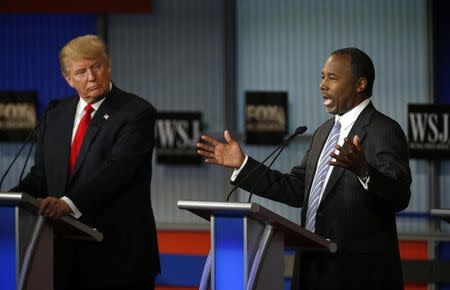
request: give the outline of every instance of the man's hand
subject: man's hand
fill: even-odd
[[[353,172],[360,178],[364,178],[368,177],[369,166],[362,145],[361,147],[359,136],[355,135],[352,142],[347,138],[344,139],[344,143],[346,146],[335,145],[335,148],[340,152],[337,154],[333,152],[329,155],[336,160],[327,162],[333,166],[343,167]]]
[[[62,200],[58,198],[52,197],[45,197],[47,198],[43,199],[40,205],[40,209],[39,213],[43,215],[43,216],[52,220],[55,220],[61,217],[69,214],[73,212],[72,211],[68,205]]]
[[[224,136],[226,143],[219,142],[218,140],[209,136],[204,135],[200,138],[207,143],[197,143],[197,152],[201,157],[205,158],[205,163],[215,164],[235,169],[240,168],[245,158],[245,156],[238,142],[233,139],[227,129],[224,132]]]

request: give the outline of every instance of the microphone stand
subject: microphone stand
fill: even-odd
[[[41,126],[46,118],[48,113],[61,101],[59,100],[53,100],[49,102],[49,103],[41,118],[32,130],[27,137],[25,141],[20,148],[4,173],[0,181],[0,189],[7,175],[18,158],[26,146],[35,139],[36,134],[39,132]],[[33,148],[33,143],[30,147],[25,163],[21,171],[18,187],[20,190],[20,182],[24,173],[25,169]]]
[[[271,157],[281,149],[281,150],[271,163],[276,159],[281,152],[287,145],[290,141],[298,135],[302,134],[307,130],[307,126],[301,126],[296,129],[294,133],[292,134],[287,138],[279,145],[261,162],[251,171],[238,182],[230,191],[227,196],[226,201],[227,202],[228,202],[233,192],[238,189],[240,185],[252,175]]]
[[[271,167],[283,150],[287,147],[288,143],[285,144],[285,145],[281,147],[277,154],[272,160],[269,165],[265,168],[263,172],[256,182],[255,182],[253,186],[249,192],[250,193],[247,202],[250,203],[253,192],[256,187]]]

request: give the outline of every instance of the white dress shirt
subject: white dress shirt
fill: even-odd
[[[337,145],[338,144],[342,146],[344,143],[344,138],[348,135],[356,120],[365,107],[370,103],[370,97],[362,102],[352,109],[341,116],[335,114],[335,120],[339,120],[341,124],[340,134]],[[329,166],[320,195],[320,199],[321,199],[326,187],[326,185],[331,175],[334,166]],[[246,155],[244,161],[239,169],[235,169],[231,177],[231,181],[235,180],[247,162],[248,158],[248,155]],[[367,190],[368,188],[368,184],[370,177],[364,181],[358,178],[363,186]],[[320,160],[324,152],[322,151],[320,156],[318,160]],[[347,136],[352,139],[354,136]],[[327,142],[330,137],[328,135]]]
[[[84,108],[89,104],[80,97],[78,103],[75,115],[73,127],[71,143],[73,142],[78,126],[81,120],[85,113]],[[68,206],[69,206],[73,213],[71,215],[75,218],[77,219],[82,216],[82,214],[73,202],[66,196],[62,196],[61,200],[65,201]],[[98,110],[100,106],[104,101],[107,98],[102,98],[102,99],[90,105],[95,109],[91,112],[91,118],[94,118],[93,117]],[[110,90],[112,85],[113,84],[110,84]]]

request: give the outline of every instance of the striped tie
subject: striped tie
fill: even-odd
[[[320,195],[329,167],[328,162],[331,158],[329,154],[334,151],[335,147],[334,147],[337,143],[339,138],[341,125],[337,119],[330,133],[330,137],[325,145],[323,150],[323,154],[319,160],[317,168],[312,185],[310,193],[306,218],[306,229],[312,232],[316,231],[315,230],[316,215],[320,200]]]

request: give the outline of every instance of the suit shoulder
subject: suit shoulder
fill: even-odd
[[[129,106],[133,106],[134,107],[142,109],[140,110],[148,111],[153,114],[157,114],[157,109],[147,100],[133,93],[127,92],[122,90],[118,88],[116,88],[120,94],[124,96],[124,99],[128,100],[127,101]]]
[[[376,127],[383,128],[391,128],[398,129],[403,131],[400,125],[397,121],[377,110],[375,110],[371,117],[370,123],[376,125]]]
[[[54,100],[49,102],[48,106],[54,106],[54,108],[62,106],[65,106],[73,104],[78,102],[79,97],[76,95],[72,95],[74,96],[69,96],[57,99]]]
[[[405,133],[399,123],[393,119],[384,114],[380,112],[375,110],[370,117],[366,130],[368,133],[369,139],[374,140],[373,142],[387,142],[392,145],[396,140],[401,142],[401,144],[405,144],[407,142]]]

